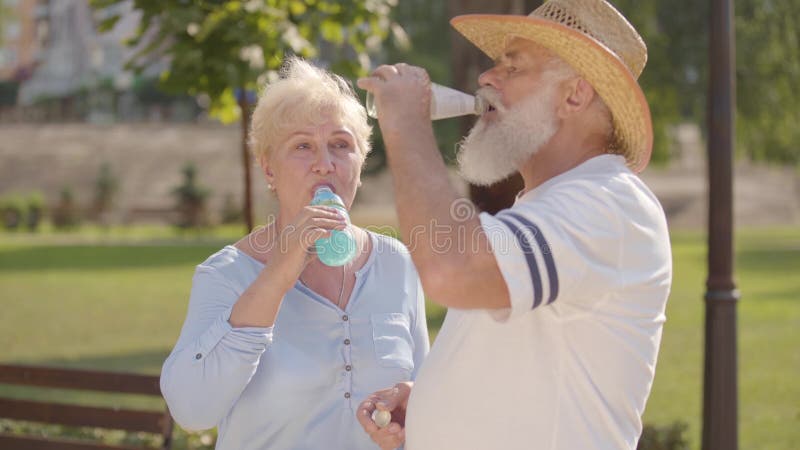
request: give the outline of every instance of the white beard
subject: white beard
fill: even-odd
[[[548,142],[558,129],[558,121],[553,109],[553,98],[557,91],[558,83],[550,83],[543,93],[530,95],[519,103],[508,109],[503,108],[498,94],[491,88],[481,88],[477,94],[488,100],[497,110],[497,120],[490,124],[480,119],[459,146],[457,158],[461,175],[472,184],[487,186],[504,179],[514,173],[547,142]]]

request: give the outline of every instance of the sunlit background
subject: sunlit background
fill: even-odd
[[[0,0],[0,350],[0,362],[157,374],[176,339],[185,313],[193,267],[219,248],[245,234],[249,203],[255,226],[267,223],[276,206],[257,170],[244,156],[242,123],[261,85],[275,76],[285,54],[297,53],[352,80],[382,63],[407,62],[427,68],[433,81],[468,91],[477,89],[477,75],[491,63],[450,30],[448,19],[464,12],[528,13],[539,1],[441,0],[266,0],[260,1]],[[734,204],[736,235],[736,281],[742,293],[739,311],[740,449],[793,449],[800,440],[800,339],[800,126],[800,3],[796,0],[736,0],[737,61],[737,120]],[[694,0],[611,0],[642,33],[649,47],[649,63],[640,80],[653,111],[656,140],[653,164],[641,176],[663,203],[672,232],[675,276],[656,378],[645,416],[648,430],[641,449],[699,449],[701,425],[703,342],[703,297],[706,268],[707,177],[705,120],[708,65],[708,4]],[[397,219],[382,143],[376,126],[375,144],[351,215],[355,223],[396,235]],[[0,433],[91,436],[110,442],[131,442],[150,438],[90,430],[75,430],[4,420],[0,410]],[[66,402],[138,404],[139,400],[0,386],[0,396],[62,399]],[[444,159],[453,163],[456,144],[468,123],[448,119],[434,124]],[[212,448],[214,432],[190,434],[177,430],[173,448]],[[444,310],[428,301],[429,327],[434,338],[442,322]],[[453,168],[452,181],[465,196],[471,191]],[[249,166],[252,176],[250,203],[245,194],[244,172]]]

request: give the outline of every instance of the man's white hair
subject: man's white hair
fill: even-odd
[[[483,97],[497,109],[497,120],[490,124],[480,120],[459,145],[460,149],[457,157],[461,174],[467,181],[477,185],[490,185],[502,180],[514,173],[554,135],[558,128],[558,122],[553,107],[558,88],[562,82],[578,74],[563,60],[553,57],[548,60],[542,72],[543,86],[541,91],[528,96],[512,107],[507,109],[502,106],[499,94],[491,87],[481,88],[476,94]]]

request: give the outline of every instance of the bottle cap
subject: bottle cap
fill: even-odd
[[[310,205],[317,205],[333,207],[344,210],[345,206],[343,200],[327,186],[321,186],[316,189]]]

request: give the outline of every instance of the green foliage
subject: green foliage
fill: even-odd
[[[118,190],[119,186],[118,181],[112,172],[110,164],[106,162],[101,165],[95,180],[94,191],[93,214],[100,215],[108,211],[112,204],[114,196]]]
[[[40,192],[36,191],[29,194],[26,199],[26,226],[30,232],[35,232],[38,230],[44,210],[44,195]]]
[[[197,179],[197,170],[194,163],[188,163],[182,168],[183,182],[172,191],[177,201],[176,205],[179,215],[177,225],[182,228],[192,228],[207,225],[206,206],[207,199],[210,194],[210,190],[199,185]]]
[[[376,50],[391,28],[389,13],[396,0],[262,0],[230,1],[192,0],[155,2],[148,0],[134,0],[134,9],[142,12],[141,24],[135,37],[128,43],[138,49],[129,66],[139,72],[154,61],[168,61],[169,67],[161,75],[161,85],[170,91],[195,95],[205,93],[210,97],[211,114],[227,123],[239,119],[239,110],[234,94],[236,88],[255,92],[264,81],[263,75],[280,67],[285,54],[292,53],[308,58],[320,57],[332,63],[332,69],[345,76],[362,75],[371,67],[368,51]],[[90,0],[94,8],[101,9],[120,4],[127,0]],[[100,30],[110,30],[120,17],[111,15],[100,23]],[[324,48],[326,54],[320,55],[320,48]]]
[[[22,224],[25,216],[26,206],[25,199],[21,195],[11,194],[0,199],[0,212],[2,215],[2,219],[3,225],[6,230],[17,230]]]
[[[450,49],[450,38],[442,30],[449,30],[446,2],[442,1],[414,0],[402,0],[392,11],[392,16],[397,25],[391,28],[392,38],[385,46],[380,62],[391,64],[403,62],[425,68],[434,82],[445,85],[452,85]],[[438,146],[446,161],[453,161],[455,153],[454,143],[460,139],[459,119],[434,121],[433,125]],[[386,157],[384,145],[379,127],[374,126],[373,148],[365,167],[365,174],[375,173],[386,167]]]
[[[736,0],[737,62],[736,66],[737,96],[737,138],[738,150],[753,159],[795,164],[800,168],[800,109],[800,62],[800,2],[793,0]]]
[[[0,419],[0,433],[12,435],[34,436],[39,438],[68,439],[85,442],[89,445],[108,445],[127,446],[131,448],[161,448],[162,439],[159,435],[143,432],[128,432],[121,430],[115,430],[86,427],[73,427]],[[216,439],[216,430],[199,433],[188,433],[176,426],[173,433],[171,449],[176,450],[211,450]]]
[[[5,106],[11,106],[16,105],[17,97],[19,89],[19,82],[11,80],[0,80],[0,107]]]
[[[796,125],[800,120],[800,95],[797,88],[800,75],[800,2],[793,0],[735,0],[737,126],[736,133],[737,151],[753,160],[800,164],[800,129]],[[655,135],[654,160],[659,161],[668,157],[667,127],[685,119],[706,126],[706,108],[708,85],[709,2],[689,0],[662,2],[655,0],[613,0],[614,4],[626,15],[642,34],[648,46],[649,54],[648,64],[640,79],[652,109]]]
[[[137,76],[134,80],[132,87],[132,91],[138,100],[144,105],[158,105],[169,104],[181,100],[187,100],[191,98],[184,94],[175,94],[166,92],[160,87],[158,78],[154,77],[147,77]]]
[[[10,194],[0,198],[0,218],[5,229],[13,231],[19,229],[24,225],[28,230],[34,232],[38,229],[43,211],[44,205],[44,200],[41,192],[36,191],[26,195],[20,194]]]
[[[54,227],[59,230],[65,230],[72,229],[78,226],[80,222],[80,214],[79,209],[74,199],[74,194],[72,188],[68,187],[63,187],[60,193],[59,201],[52,210],[51,219]]]
[[[149,433],[136,433],[119,430],[112,430],[84,427],[80,428],[57,425],[50,425],[38,423],[6,420],[2,419],[0,423],[0,432],[12,435],[33,436],[46,439],[61,438],[66,438],[90,445],[96,445],[100,443],[111,445],[129,445],[146,446],[146,448],[158,448],[161,438]]]
[[[643,431],[637,446],[637,450],[689,450],[689,445],[687,439],[684,435],[688,429],[688,425],[684,422],[678,421],[662,427],[644,424]]]
[[[658,2],[654,0],[615,0],[614,4],[626,16],[642,35],[648,47],[648,62],[639,80],[651,109],[654,134],[653,163],[666,162],[670,156],[669,128],[684,120],[704,121],[705,101],[705,87],[703,81],[706,71],[707,50],[706,2],[696,2],[692,0],[677,0],[667,3]]]

